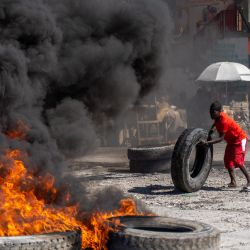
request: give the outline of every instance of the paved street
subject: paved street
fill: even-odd
[[[91,190],[103,190],[104,188],[113,187],[121,189],[127,195],[131,196],[135,199],[142,201],[145,205],[158,215],[201,221],[214,226],[221,231],[221,249],[226,250],[250,250],[250,223],[250,197],[248,193],[243,193],[239,192],[245,183],[245,179],[240,171],[236,171],[237,180],[239,187],[235,189],[229,189],[224,187],[229,180],[228,172],[224,169],[222,160],[225,144],[222,143],[215,146],[214,162],[214,166],[203,188],[199,191],[194,193],[186,194],[176,192],[169,173],[138,174],[129,172],[128,161],[126,154],[127,148],[100,148],[89,155],[78,159],[73,164],[72,173],[86,186]],[[250,162],[250,149],[248,148],[247,160]]]

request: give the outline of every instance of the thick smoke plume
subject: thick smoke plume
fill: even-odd
[[[172,27],[171,21],[167,4],[160,0],[108,0],[104,1],[96,0],[0,0],[0,110],[1,132],[1,149],[12,148],[20,148],[31,157],[27,167],[38,169],[39,174],[48,171],[59,176],[63,173],[64,162],[65,157],[73,157],[80,156],[92,148],[98,141],[97,131],[103,119],[114,118],[118,116],[132,104],[155,87],[159,78],[167,49]],[[6,136],[11,130],[18,130],[25,133],[25,138],[15,139]],[[114,192],[114,196],[120,196],[118,191]],[[84,197],[84,191],[80,194]]]

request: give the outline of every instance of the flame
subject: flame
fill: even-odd
[[[25,123],[20,120],[18,120],[16,124],[16,125],[15,129],[6,131],[5,135],[9,137],[9,138],[14,139],[25,140],[26,138],[27,130],[28,132],[29,128]]]
[[[0,163],[0,236],[12,236],[29,235],[53,232],[81,229],[82,235],[82,249],[89,248],[97,250],[105,250],[108,239],[108,235],[111,229],[106,221],[111,217],[125,215],[139,215],[134,201],[130,199],[125,199],[120,201],[120,208],[114,211],[107,213],[95,212],[87,223],[80,220],[78,217],[79,208],[78,204],[59,207],[48,202],[48,199],[53,201],[57,197],[59,190],[55,188],[55,180],[53,176],[49,174],[37,177],[27,170],[24,163],[27,155],[18,150],[7,150],[4,156],[5,160]],[[70,193],[65,193],[65,201],[70,200]],[[37,187],[39,187],[39,192],[36,191]]]

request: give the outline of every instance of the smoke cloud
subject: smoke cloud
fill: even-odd
[[[164,1],[138,0],[134,1],[128,0],[87,1],[77,0],[1,0],[0,5],[0,122],[1,126],[0,145],[1,150],[8,148],[18,148],[30,155],[27,165],[30,169],[35,169],[38,175],[48,171],[59,177],[64,173],[65,158],[81,156],[93,147],[98,141],[97,133],[100,122],[104,119],[114,119],[123,113],[128,107],[150,91],[156,86],[165,62],[162,58],[167,52],[172,30],[172,23],[169,12],[168,6]],[[13,130],[18,130],[25,134],[24,138],[12,138],[6,135]],[[123,196],[118,192],[114,192],[116,197]],[[85,198],[85,192],[83,187],[81,196]],[[73,191],[74,181],[69,181]]]

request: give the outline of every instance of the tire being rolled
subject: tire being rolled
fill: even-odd
[[[219,250],[220,242],[220,235],[219,231],[210,225],[198,222],[165,217],[160,217],[156,216],[152,217],[146,216],[126,216],[120,218],[122,226],[119,231],[110,233],[108,245],[108,249],[117,250],[170,250]]]
[[[195,128],[193,129],[186,129],[179,137],[175,146],[171,161],[171,176],[174,184],[176,188],[182,191],[187,192],[194,192],[200,190],[206,181],[208,176],[211,169],[213,156],[213,146],[207,147],[201,146],[200,143],[203,140],[207,140],[208,134],[206,130],[199,128]]]

